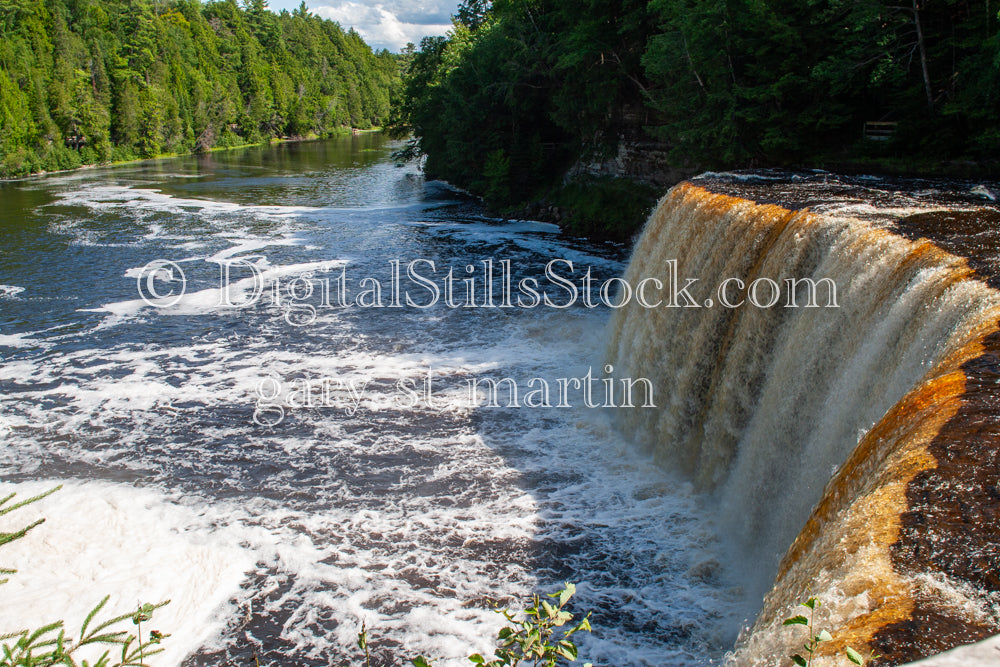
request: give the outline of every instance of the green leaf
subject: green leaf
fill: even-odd
[[[432,667],[431,663],[430,663],[422,656],[418,656],[413,658],[411,662],[414,667]]]
[[[109,627],[128,619],[134,619],[136,612],[129,612],[105,621],[100,624],[90,632],[95,633],[100,632]],[[166,600],[155,605],[152,605],[154,610],[169,604],[170,600]]]
[[[109,644],[121,644],[125,639],[127,633],[120,631],[96,635],[92,635],[88,637],[80,642],[81,645],[102,643]]]
[[[122,644],[122,654],[121,663],[128,663],[128,650],[130,645],[134,638],[130,636]]]
[[[577,659],[578,651],[577,647],[571,642],[563,640],[559,642],[556,648],[556,652],[571,661],[575,661]]]
[[[2,545],[24,537],[27,533],[39,525],[44,523],[45,519],[39,519],[18,531],[11,533],[0,533],[0,545]]]
[[[849,660],[853,663],[857,665],[864,665],[864,660],[860,653],[850,647],[845,647],[845,652]]]
[[[559,606],[561,607],[565,605],[569,600],[576,592],[576,587],[574,583],[567,582],[563,590],[559,592]]]
[[[796,654],[791,656],[792,661],[800,667],[807,667],[809,663],[800,655]]]
[[[808,626],[809,622],[807,618],[801,615],[799,615],[786,619],[783,623],[784,626],[797,625],[804,625]]]
[[[44,626],[35,631],[29,636],[26,637],[26,646],[34,645],[33,644],[42,636],[62,627],[63,623],[61,620],[57,622]]]
[[[486,662],[482,655],[478,654],[473,654],[468,657],[469,661],[475,664],[483,664]]]
[[[28,499],[7,507],[0,508],[0,516],[1,516],[20,508],[38,501],[54,493],[62,488],[62,485],[59,485],[54,488]],[[12,493],[0,501],[0,506],[4,505],[4,504],[15,497],[16,493]]]
[[[805,602],[800,605],[814,610],[819,604],[817,598],[811,597]]]
[[[553,620],[553,624],[558,627],[564,625],[569,622],[573,620],[573,616],[570,612],[560,611]]]
[[[821,642],[831,641],[833,638],[829,632],[825,630],[821,630],[817,636],[818,641]]]

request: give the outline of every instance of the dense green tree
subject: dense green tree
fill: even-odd
[[[416,136],[409,153],[427,155],[426,171],[487,196],[492,204],[504,205],[551,187],[584,147],[597,150],[618,138],[605,132],[608,115],[618,117],[628,101],[641,103],[642,82],[620,75],[629,66],[637,67],[645,42],[641,35],[647,16],[642,0],[616,4],[605,0],[586,0],[585,7],[552,0],[496,0],[486,11],[486,3],[472,1],[461,4],[453,30],[447,38],[426,38],[408,63],[400,126]],[[581,20],[590,10],[596,21]]]
[[[455,20],[471,31],[475,31],[486,19],[488,15],[490,7],[490,0],[465,0],[459,6],[455,15]]]
[[[323,136],[351,125],[366,128],[384,123],[400,76],[396,57],[386,52],[374,53],[356,32],[310,14],[304,4],[293,12],[272,13],[263,0],[248,0],[243,8],[233,0],[202,2],[195,0],[0,0],[0,175],[12,175],[102,161],[208,149],[287,136]]]
[[[408,155],[425,155],[427,171],[474,191],[501,208],[530,200],[559,185],[572,162],[610,155],[622,140],[658,139],[671,147],[671,166],[693,168],[715,166],[803,165],[873,157],[918,158],[925,161],[971,157],[996,160],[1000,145],[1000,5],[989,0],[497,0],[465,0],[457,11],[452,32],[445,38],[428,38],[405,60],[404,93],[395,121],[397,131],[413,133]],[[871,121],[896,123],[893,141],[866,140],[863,129]]]
[[[898,154],[950,158],[990,151],[998,109],[997,5],[959,0],[894,4],[869,0],[750,1],[700,2],[693,0],[653,0],[650,7],[659,15],[661,30],[651,38],[644,62],[654,86],[649,103],[663,114],[663,123],[654,133],[677,144],[675,152],[721,164],[790,162],[848,147],[847,154],[865,152],[860,130],[866,121],[890,121],[900,124],[893,150]]]

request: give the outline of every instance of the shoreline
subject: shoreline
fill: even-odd
[[[282,144],[301,143],[334,138],[344,136],[354,136],[367,133],[381,132],[383,127],[374,127],[369,129],[351,128],[344,127],[341,131],[322,137],[318,136],[280,137],[274,138],[264,141],[228,146],[214,147],[204,151],[194,151],[182,153],[166,153],[153,156],[126,160],[86,164],[70,169],[34,172],[16,177],[0,177],[0,184],[28,180],[51,175],[72,173],[87,170],[124,165],[131,165],[158,160],[207,154],[249,148]]]

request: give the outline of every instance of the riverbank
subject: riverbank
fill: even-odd
[[[276,137],[261,141],[214,147],[198,151],[160,153],[152,156],[121,160],[112,160],[85,164],[67,169],[49,170],[42,170],[12,177],[0,176],[0,182],[14,182],[49,175],[75,172],[103,167],[127,165],[135,165],[157,160],[204,154],[208,154],[264,146],[270,146],[288,143],[298,143],[324,140],[343,136],[382,132],[382,127],[375,127],[364,129],[349,127],[345,127],[321,136],[314,134],[304,136]]]
[[[522,206],[504,211],[499,215],[514,218],[527,218],[556,224],[569,234],[594,240],[629,241],[639,232],[658,200],[669,189],[622,177],[609,177],[580,176],[552,189],[541,197]]]

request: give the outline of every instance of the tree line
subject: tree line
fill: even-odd
[[[427,171],[484,196],[497,207],[519,204],[559,184],[574,161],[612,156],[621,138],[660,141],[669,146],[671,166],[691,169],[790,165],[821,166],[849,160],[918,161],[926,165],[945,160],[995,161],[1000,152],[1000,4],[994,0],[509,0],[467,0],[459,7],[449,36],[427,38],[405,53],[404,97],[395,122],[400,133],[413,132],[408,155],[425,155]],[[879,140],[866,137],[865,125],[881,121]]]
[[[248,0],[242,7],[233,0],[214,0],[203,4],[197,0],[0,0],[0,176],[12,176],[45,170],[73,168],[85,164],[196,151],[264,141],[274,137],[325,136],[348,127],[368,128],[382,124],[389,114],[390,97],[399,83],[398,57],[383,50],[375,54],[356,32],[309,13],[304,2],[294,12],[271,13],[264,0]]]

